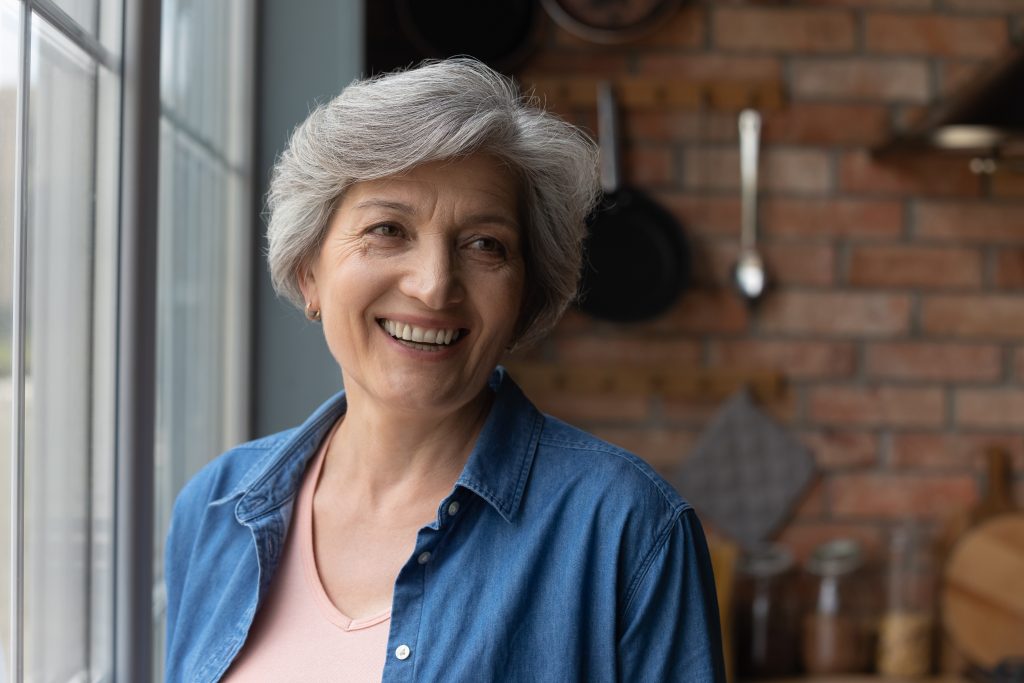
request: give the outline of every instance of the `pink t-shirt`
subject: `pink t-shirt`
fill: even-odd
[[[258,611],[243,648],[222,680],[234,683],[347,681],[356,683],[381,681],[385,661],[391,610],[376,616],[353,621],[338,610],[326,594],[317,571],[313,545],[312,505],[314,493],[328,445],[333,434],[333,428],[308,468],[297,498],[291,529],[286,541],[280,566],[264,603]]]

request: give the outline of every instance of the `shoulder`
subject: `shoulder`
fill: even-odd
[[[189,480],[178,495],[175,505],[174,513],[176,517],[215,501],[222,500],[240,492],[266,468],[272,458],[295,434],[297,427],[237,445],[217,457],[202,468]]]
[[[664,480],[647,462],[630,452],[549,415],[544,415],[535,464],[540,479],[551,477],[571,483],[571,495],[592,498],[594,503],[615,513],[644,518],[645,523],[654,523],[663,529],[677,521],[690,506],[669,483]]]

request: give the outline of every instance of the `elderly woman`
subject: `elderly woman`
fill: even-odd
[[[269,196],[269,264],[276,288],[322,325],[326,343],[341,369],[345,388],[294,429],[239,446],[208,465],[180,492],[167,546],[167,677],[172,681],[711,681],[723,680],[713,581],[704,538],[693,510],[640,459],[537,411],[498,363],[505,351],[535,341],[554,325],[577,289],[585,217],[596,198],[596,149],[576,128],[522,100],[510,81],[471,59],[454,59],[352,84],[298,127],[276,167]]]

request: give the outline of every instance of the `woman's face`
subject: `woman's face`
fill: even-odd
[[[357,183],[348,189],[333,214],[318,257],[301,281],[306,300],[320,310],[327,344],[341,367],[350,396],[366,396],[398,409],[446,413],[464,406],[480,395],[489,376],[515,331],[524,287],[524,265],[521,251],[516,182],[510,172],[491,156],[477,154],[460,160],[427,163],[399,176]]]

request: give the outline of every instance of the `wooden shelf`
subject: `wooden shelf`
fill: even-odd
[[[736,111],[749,107],[765,111],[781,109],[784,100],[782,82],[774,80],[754,81],[699,81],[629,76],[606,79],[613,84],[619,105],[631,109],[706,109]],[[597,84],[604,79],[580,77],[566,78],[545,78],[531,79],[528,75],[523,77],[522,88],[557,107],[596,107]]]
[[[677,368],[649,365],[601,365],[526,363],[508,363],[508,368],[512,376],[525,390],[549,393],[571,393],[593,395],[658,395],[666,397],[715,402],[723,400],[745,385],[758,400],[767,402],[780,397],[785,389],[783,376],[777,371],[744,371],[723,369]]]

